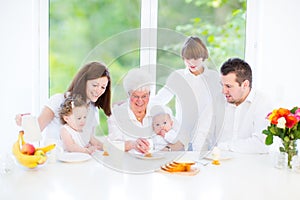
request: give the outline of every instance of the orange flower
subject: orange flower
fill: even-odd
[[[273,113],[269,113],[267,117],[267,118],[271,123],[272,124],[277,125],[278,123],[278,119],[282,117],[283,117],[288,121],[287,117],[291,114],[290,110],[283,108],[278,108],[280,109],[276,109],[271,112]],[[293,124],[294,126],[295,124],[293,122],[294,119],[290,119],[289,122],[290,122],[289,125]]]
[[[284,117],[290,114],[290,110],[283,108],[279,108],[277,112],[279,113],[277,114],[281,116],[279,117]]]

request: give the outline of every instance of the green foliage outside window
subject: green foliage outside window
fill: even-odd
[[[237,57],[244,58],[245,41],[246,11],[246,0],[185,0],[184,6],[181,0],[165,0],[159,1],[159,5],[162,9],[159,10],[159,26],[169,28],[179,32],[186,36],[195,35],[199,36],[203,40],[207,46],[210,54],[209,63],[211,68],[219,69],[220,65],[227,59],[230,57]],[[161,53],[158,57],[159,62],[165,64],[169,63],[169,65],[175,68],[183,68],[183,63],[181,58],[173,59],[172,60],[170,55],[164,55]],[[179,57],[182,43],[174,44],[175,45],[167,48],[177,52]]]
[[[64,92],[75,74],[91,52],[98,46],[103,47],[98,55],[99,61],[105,62],[108,66],[110,70],[114,88],[116,84],[120,84],[120,80],[128,69],[139,66],[139,41],[133,42],[131,48],[133,50],[120,55],[120,50],[127,45],[126,41],[118,41],[110,43],[107,47],[104,42],[113,40],[117,34],[131,30],[140,28],[140,18],[141,0],[121,0],[117,1],[103,0],[50,0],[50,31],[49,35],[50,53],[50,76],[49,80],[50,84],[50,95],[58,93]],[[221,63],[229,57],[244,57],[246,0],[158,0],[158,28],[165,28],[176,31],[184,35],[197,35],[204,40],[209,49],[212,66],[218,69]],[[180,55],[181,41],[171,46],[167,46],[157,52],[157,63],[170,66],[175,69],[184,67]],[[107,128],[106,119],[102,112],[100,113],[101,123],[101,134],[107,134]],[[167,50],[171,48],[173,52],[179,52],[174,55]]]

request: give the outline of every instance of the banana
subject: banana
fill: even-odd
[[[47,159],[46,152],[50,151],[51,150],[55,147],[55,144],[48,145],[44,147],[36,148],[35,153],[34,155],[27,155],[22,153],[21,150],[20,145],[22,145],[26,143],[23,137],[24,133],[25,132],[21,131],[19,133],[18,139],[14,144],[12,149],[13,153],[16,158],[17,161],[22,165],[29,168],[34,168],[41,164],[45,163]]]
[[[18,141],[22,143],[20,144],[23,145],[25,144],[24,138],[23,134],[24,136],[24,131],[22,130],[19,132]]]
[[[48,145],[44,147],[40,147],[36,148],[36,151],[41,150],[45,153],[46,153],[51,150],[55,148],[56,144],[52,144]]]
[[[39,161],[38,159],[38,164],[42,164],[46,162],[47,161],[47,157],[44,151],[40,150],[36,150],[34,154],[35,155],[39,155],[40,157]]]

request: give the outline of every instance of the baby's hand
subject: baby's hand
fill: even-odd
[[[165,135],[165,132],[164,131],[160,131],[157,135],[159,135],[163,137],[164,139]]]
[[[103,150],[103,144],[102,143],[97,145],[96,146],[97,150]]]
[[[97,147],[95,146],[91,146],[91,145],[87,147],[89,154],[90,154],[94,153],[97,149]]]

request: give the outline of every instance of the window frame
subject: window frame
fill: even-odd
[[[49,80],[49,39],[49,5],[50,1],[48,0],[43,1],[35,0],[33,4],[36,9],[34,9],[37,21],[37,33],[36,37],[37,45],[37,51],[38,59],[36,59],[36,68],[35,72],[37,78],[34,90],[38,91],[34,98],[36,102],[33,108],[36,110],[41,110],[46,101],[48,100],[49,96],[49,85],[50,87]]]

